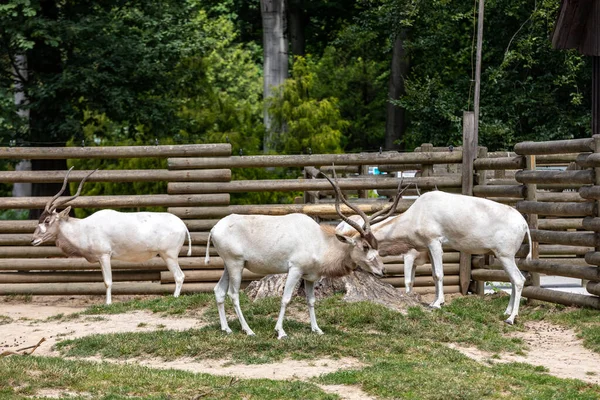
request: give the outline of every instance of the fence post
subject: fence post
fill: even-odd
[[[483,296],[485,293],[485,282],[480,280],[476,281],[472,281],[470,289],[473,293]],[[474,171],[475,176],[477,185],[485,186],[487,182],[486,170],[482,170],[480,171]],[[477,152],[477,158],[487,158],[488,156],[486,147],[478,147]],[[484,265],[490,265],[490,255],[484,255],[483,261]]]
[[[474,160],[477,155],[477,139],[475,131],[475,116],[474,112],[466,111],[463,114],[463,148],[462,169],[462,194],[472,196],[473,194],[473,174]],[[461,251],[460,255],[459,276],[460,287],[462,295],[467,294],[471,280],[471,255]]]
[[[537,184],[531,183],[526,183],[526,201],[537,201]],[[528,214],[527,218],[529,229],[538,229],[538,214]],[[528,155],[526,158],[526,170],[536,170],[536,155]],[[529,272],[530,276],[530,286],[540,286],[540,274],[536,272]],[[539,242],[531,240],[532,259],[539,259]]]

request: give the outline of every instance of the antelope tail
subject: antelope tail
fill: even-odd
[[[528,226],[526,226],[527,231],[527,235],[529,244],[529,252],[526,258],[526,260],[531,260],[532,258],[532,242],[530,232],[530,230]]]
[[[209,264],[210,262],[210,257],[209,252],[211,237],[212,232],[209,232],[208,238],[207,241],[206,251],[205,260],[205,264]]]
[[[188,257],[192,255],[192,254],[191,236],[189,230],[187,230],[188,242],[188,250],[187,255]]]

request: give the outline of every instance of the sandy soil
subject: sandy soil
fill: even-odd
[[[515,332],[510,336],[522,339],[528,345],[529,349],[524,356],[504,353],[499,355],[485,352],[472,347],[464,347],[453,343],[449,346],[458,350],[469,357],[480,362],[491,363],[500,363],[519,362],[546,367],[550,374],[562,378],[572,378],[600,385],[600,356],[583,347],[582,341],[577,338],[574,331],[543,321],[534,321],[525,324],[526,331]]]
[[[56,355],[51,346],[59,339],[82,337],[89,334],[167,329],[183,330],[202,327],[204,323],[195,318],[167,317],[145,311],[138,311],[118,315],[85,316],[69,321],[44,321],[50,316],[81,311],[93,304],[103,304],[103,296],[48,297],[34,296],[30,301],[24,302],[14,298],[0,300],[0,316],[12,318],[10,323],[0,324],[0,351],[12,351],[35,344],[43,337],[47,340],[35,351],[35,355]],[[495,355],[472,348],[450,343],[451,347],[482,363],[511,362],[522,362],[546,367],[550,374],[563,378],[574,378],[600,385],[600,356],[583,347],[581,342],[573,331],[545,322],[535,322],[525,324],[526,331],[512,333],[526,342],[530,350],[523,356],[508,354]],[[133,363],[154,368],[183,370],[252,379],[262,378],[287,380],[292,379],[304,380],[338,370],[359,368],[363,366],[358,360],[350,358],[338,359],[319,359],[308,361],[286,360],[282,362],[262,365],[242,365],[232,364],[227,360],[204,360],[185,358],[167,362],[163,360],[144,358],[117,362]],[[323,390],[337,394],[344,399],[372,399],[358,387],[339,385],[322,385]],[[114,302],[125,301],[127,297],[114,297]],[[99,357],[89,359],[99,361]]]

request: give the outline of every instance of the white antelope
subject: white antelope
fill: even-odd
[[[61,189],[46,205],[30,243],[35,246],[54,240],[56,245],[69,257],[83,257],[89,262],[100,262],[104,283],[106,287],[106,304],[111,304],[112,273],[111,268],[111,259],[133,262],[141,262],[146,261],[158,255],[164,260],[169,270],[173,273],[176,285],[174,296],[179,296],[184,279],[184,275],[178,263],[178,257],[187,235],[188,241],[188,256],[191,256],[191,239],[188,229],[181,219],[169,213],[147,212],[124,213],[113,210],[101,210],[83,219],[69,217],[71,206],[66,207],[62,212],[56,212],[57,208],[78,197],[86,180],[95,170],[86,176],[81,182],[75,195],[66,199],[58,199],[66,187],[71,167],[66,175]]]
[[[446,245],[460,251],[470,254],[484,254],[493,253],[500,262],[508,275],[512,286],[511,296],[505,314],[509,316],[505,322],[513,324],[518,312],[521,295],[525,280],[515,263],[515,255],[519,250],[526,234],[530,245],[530,250],[527,259],[531,259],[531,238],[528,225],[523,216],[512,207],[486,199],[437,191],[422,194],[405,213],[389,218],[373,228],[372,232],[379,243],[379,252],[382,256],[404,254],[408,253],[420,257],[420,262],[424,261],[425,251],[429,253],[432,264],[436,293],[436,298],[430,307],[439,308],[444,303],[443,280],[442,246]],[[411,265],[410,277],[414,280],[414,266]],[[405,276],[408,280],[409,273],[405,270]]]
[[[319,334],[323,333],[317,324],[314,308],[315,303],[314,284],[322,277],[337,277],[349,274],[356,268],[360,268],[377,276],[383,276],[384,266],[377,252],[377,242],[372,235],[370,226],[376,218],[385,212],[393,212],[393,208],[382,210],[369,218],[356,207],[349,205],[354,211],[364,215],[364,225],[353,224],[360,235],[355,238],[335,234],[333,227],[319,224],[305,214],[291,214],[283,216],[249,215],[240,215],[232,214],[220,220],[212,229],[209,235],[206,257],[206,263],[210,262],[208,247],[211,241],[224,261],[225,267],[222,277],[214,289],[222,332],[231,333],[225,314],[224,304],[226,293],[231,298],[243,331],[248,335],[255,335],[244,319],[239,302],[239,291],[244,267],[258,274],[275,274],[288,273],[282,298],[280,312],[275,328],[279,339],[287,336],[283,328],[284,315],[296,285],[300,279],[304,279],[305,288],[312,331]],[[342,219],[347,220],[340,210],[339,197],[336,197],[336,210]]]

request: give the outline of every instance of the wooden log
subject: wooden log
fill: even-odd
[[[0,258],[0,271],[30,271],[34,270],[49,271],[59,271],[96,270],[100,271],[100,267],[99,263],[89,263],[83,258]],[[139,263],[111,260],[111,267],[113,271],[118,270],[133,270],[146,271],[167,270],[166,264],[161,258],[156,257],[145,262]],[[178,261],[181,268],[185,270],[192,269],[223,269],[224,263],[220,257],[211,257],[209,264],[205,264],[204,257],[190,257],[180,256]]]
[[[579,193],[578,193],[582,198],[587,199],[600,200],[600,186],[584,186],[579,189]],[[596,153],[599,154],[600,156],[600,153]]]
[[[536,161],[538,166],[559,165],[567,165],[572,162],[575,162],[577,157],[581,152],[577,152],[575,153],[553,154],[544,154],[536,156]]]
[[[556,140],[552,141],[534,142],[521,142],[516,144],[514,148],[515,153],[522,155],[541,155],[556,154],[575,153],[588,152],[593,150],[593,138],[586,138],[584,139]]]
[[[134,195],[112,196],[85,196],[74,199],[68,204],[76,208],[126,208],[159,206],[172,207],[191,205],[220,205],[229,204],[229,194],[170,195],[162,194],[155,195]],[[50,197],[24,197],[6,198],[0,198],[0,209],[35,209],[44,208]]]
[[[600,265],[600,251],[596,251],[592,250],[588,252],[587,252],[584,257],[586,262],[591,265],[596,265],[596,266]]]
[[[591,280],[596,281],[600,281],[600,268],[593,266],[581,266],[558,263],[548,262],[541,260],[531,260],[517,259],[518,268],[524,271],[537,272],[543,273],[549,275],[561,276],[574,278]]]
[[[429,286],[425,286],[421,287],[414,287],[413,290],[416,293],[422,295],[430,294],[434,294],[435,292],[435,287]],[[451,294],[460,293],[460,286],[458,285],[449,285],[447,286],[443,286],[445,295],[446,294]],[[402,287],[399,285],[393,285],[396,287]]]
[[[69,271],[67,272],[8,272],[0,273],[0,284],[17,283],[65,283],[88,282],[103,282],[101,271]],[[160,280],[160,272],[156,271],[112,271],[112,279],[115,282],[132,281],[156,281]]]
[[[473,195],[479,197],[500,197],[519,198],[521,199],[525,197],[525,186],[521,185],[477,185],[473,187]]]
[[[189,231],[210,231],[215,224],[220,220],[218,219],[184,219],[184,222],[188,228]]]
[[[0,295],[106,295],[106,289],[103,283],[50,283],[46,284],[0,284]],[[161,294],[168,295],[172,295],[175,289],[175,284],[170,284],[164,285],[158,282],[154,283],[148,282],[115,282],[112,287],[112,295],[148,295],[152,294],[157,295]],[[194,283],[184,284],[180,292],[183,294],[189,293],[212,292],[215,285],[214,283]],[[242,287],[247,286],[247,283],[243,282]]]
[[[222,269],[217,270],[193,270],[185,271],[185,278],[184,285],[188,282],[215,282],[219,281],[223,273]],[[256,274],[244,269],[242,275],[242,280],[247,281],[260,279],[266,275],[264,274]],[[160,280],[162,284],[170,283],[174,283],[174,275],[169,271],[160,271]]]
[[[187,170],[173,171],[162,169],[157,169],[153,170],[99,170],[92,174],[87,180],[87,182],[153,182],[157,181],[180,182],[194,182],[198,181],[209,182],[227,182],[231,180],[231,170],[225,169]],[[0,182],[11,183],[49,183],[56,182],[63,183],[66,171],[0,171]],[[89,170],[75,170],[70,173],[69,177],[70,181],[80,181],[92,171]]]
[[[510,156],[512,157],[492,158],[479,158],[474,161],[474,166],[476,170],[500,170],[521,169],[525,168],[525,160],[523,156]]]
[[[224,207],[170,207],[168,211],[182,218],[221,218],[233,213],[240,214],[284,215],[292,213],[302,213],[313,216],[332,215],[336,214],[334,204],[281,204],[277,205],[235,205]],[[358,202],[352,203],[369,215],[386,207],[390,203],[386,202]],[[400,200],[395,212],[405,212],[414,201],[409,200]],[[353,213],[351,209],[342,204],[341,210],[344,214],[349,215]]]
[[[591,294],[598,296],[600,296],[600,283],[598,282],[593,282],[589,281],[591,282],[587,282],[586,287],[587,292],[588,292]]]
[[[231,144],[189,144],[187,145],[130,146],[66,147],[4,147],[0,148],[0,159],[88,159],[140,158],[195,157],[210,157],[231,156]]]
[[[582,228],[586,230],[595,231],[600,231],[600,218],[598,217],[587,217],[582,220]]]
[[[0,232],[7,233],[33,233],[38,224],[38,220],[4,220],[0,222]]]
[[[591,170],[573,170],[575,171],[567,170],[563,171],[551,170],[546,171],[536,170],[529,171],[525,170],[523,171],[519,171],[515,174],[515,178],[518,182],[526,184],[528,183],[557,184],[567,183],[572,184],[592,184],[594,181],[594,172]]]
[[[383,164],[378,166],[379,171],[382,172],[395,172],[420,170],[423,168],[422,164]]]
[[[429,276],[419,276],[415,277],[414,284],[415,287],[428,286],[434,286],[434,281],[433,277]],[[386,283],[390,284],[396,287],[404,287],[405,283],[405,277],[385,277],[380,279]],[[450,275],[448,276],[444,276],[444,285],[459,285],[459,275]]]
[[[520,183],[518,182],[513,178],[490,178],[486,180],[486,186],[493,186],[497,185],[504,186],[520,186]]]
[[[554,245],[543,244],[539,246],[540,255],[547,256],[580,255],[585,255],[588,251],[593,251],[594,247],[576,246]],[[519,257],[524,257],[528,254],[530,245],[526,244],[521,246],[516,256]]]
[[[444,264],[451,263],[458,263],[460,258],[460,253],[446,247],[445,245],[443,248],[444,251],[442,260]],[[402,254],[397,256],[390,256],[382,257],[384,264],[403,263],[403,258]],[[425,264],[428,265],[430,264]]]
[[[586,202],[587,200],[581,197],[579,193],[575,191],[563,192],[557,192],[537,191],[537,201],[544,202]]]
[[[571,293],[531,286],[528,286],[523,289],[522,295],[527,298],[532,299],[545,301],[570,306],[590,307],[591,308],[600,309],[600,297],[591,296]]]
[[[472,270],[472,279],[477,281],[500,282],[510,282],[510,279],[507,273],[503,270],[478,269]],[[529,276],[526,280],[526,285],[530,283]]]
[[[596,206],[593,202],[580,203],[576,202],[569,202],[559,203],[555,202],[549,203],[545,203],[530,201],[519,201],[516,205],[517,210],[526,214],[532,214],[556,216],[570,216],[577,217],[590,216],[594,215]]]
[[[600,167],[600,153],[584,153],[577,155],[576,160],[577,165],[583,168],[591,168]]]
[[[63,257],[65,256],[59,248],[52,246],[0,246],[0,258],[35,258],[58,257]],[[192,246],[192,254],[195,256],[204,256],[206,251],[206,246]],[[180,257],[186,256],[188,249],[187,242],[180,252]],[[212,246],[210,250],[211,255],[217,253]]]
[[[244,156],[238,156],[218,158],[205,157],[201,158],[172,158],[168,160],[169,169],[175,170],[182,169],[229,168],[293,167],[322,166],[334,164],[345,165],[368,165],[391,164],[437,164],[458,163],[462,161],[462,151],[440,152],[402,153],[394,152],[372,153],[346,154],[286,155]]]
[[[598,242],[594,233],[590,232],[562,232],[530,229],[532,241],[537,241],[541,243],[545,243],[566,245],[575,246],[587,246],[594,247]]]
[[[218,183],[204,182],[185,183],[173,182],[168,184],[168,194],[196,193],[237,193],[271,191],[332,191],[331,184],[324,179],[287,179],[285,180],[244,180]],[[445,176],[410,178],[381,178],[377,177],[338,179],[339,185],[342,190],[357,190],[396,189],[401,180],[403,185],[414,184],[423,189],[428,189],[460,186],[460,175],[454,176]]]
[[[554,257],[552,258],[546,257],[538,259],[546,263],[550,263],[582,267],[589,267],[590,265],[586,262],[584,258],[566,257],[558,258],[560,257]],[[503,268],[502,264],[495,258],[492,263],[486,266],[486,268],[494,270],[502,270]]]
[[[550,218],[546,219],[538,219],[538,225],[539,229],[546,230],[559,230],[576,229],[580,229],[584,226],[582,224],[584,219],[580,218]],[[584,227],[585,230],[592,230],[594,229],[589,229]]]
[[[345,165],[335,165],[333,166],[329,165],[325,166],[325,165],[320,168],[322,172],[331,174],[334,169],[337,173],[346,174],[358,174],[359,172],[360,166],[352,165],[353,166]]]
[[[393,276],[397,275],[404,276],[404,264],[385,264],[385,272],[386,276]],[[444,263],[443,270],[445,275],[458,275],[459,271],[459,263]],[[431,264],[424,264],[416,267],[415,274],[417,276],[428,275],[432,275],[432,268]]]

